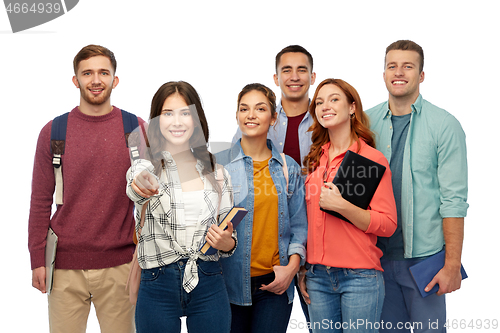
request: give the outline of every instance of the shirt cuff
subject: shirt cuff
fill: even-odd
[[[238,243],[236,230],[233,230],[232,238],[234,239],[235,243],[234,247],[230,250],[231,251],[226,252],[219,250],[219,254],[221,258],[225,258],[229,257],[233,255],[237,247]]]

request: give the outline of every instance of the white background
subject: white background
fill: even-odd
[[[202,97],[210,126],[211,141],[230,141],[236,128],[235,115],[237,94],[246,83],[261,82],[279,92],[272,79],[275,54],[289,44],[301,44],[313,54],[317,83],[328,77],[343,78],[359,91],[365,110],[387,99],[387,92],[382,77],[385,47],[399,39],[410,39],[420,44],[425,52],[425,81],[420,85],[424,98],[452,113],[461,123],[467,135],[469,170],[469,209],[466,224],[463,259],[469,278],[463,282],[461,290],[448,296],[448,318],[462,320],[500,319],[497,302],[499,296],[497,279],[499,218],[493,214],[498,203],[498,159],[497,146],[499,114],[498,97],[500,88],[498,4],[494,1],[229,1],[112,1],[82,0],[75,8],[62,17],[24,32],[12,34],[5,10],[0,9],[0,110],[2,117],[1,143],[2,225],[2,270],[0,275],[4,304],[0,322],[18,332],[47,332],[47,298],[31,287],[31,274],[27,240],[27,231],[34,150],[40,129],[53,117],[71,110],[79,101],[79,92],[71,82],[73,57],[86,44],[101,44],[111,49],[117,57],[120,82],[112,95],[112,103],[147,119],[152,96],[162,83],[172,80],[190,81]],[[99,332],[95,317],[91,313],[88,332]],[[297,303],[291,318],[296,322],[304,320]],[[307,332],[290,326],[290,332]],[[478,331],[469,328],[449,331]]]

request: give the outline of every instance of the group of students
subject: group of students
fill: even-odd
[[[360,97],[354,87],[342,79],[327,79],[318,84],[311,100],[307,93],[315,78],[312,55],[300,45],[290,45],[276,55],[275,83],[282,89],[280,103],[270,88],[258,83],[247,84],[237,96],[236,122],[238,126],[231,148],[214,154],[208,150],[209,128],[200,98],[194,87],[183,81],[164,83],[153,96],[148,125],[138,119],[148,144],[140,159],[133,159],[126,175],[127,182],[114,189],[106,185],[106,191],[115,196],[107,199],[122,200],[125,192],[135,206],[135,230],[138,236],[137,259],[142,271],[136,306],[123,306],[128,315],[135,310],[135,325],[117,313],[113,331],[162,332],[181,332],[181,317],[186,316],[188,332],[287,332],[296,285],[310,331],[357,332],[374,332],[397,329],[397,322],[427,322],[433,318],[444,319],[446,308],[442,295],[460,288],[459,269],[467,195],[465,137],[458,121],[448,113],[423,100],[417,88],[423,80],[423,50],[412,41],[398,41],[387,47],[384,76],[390,100],[364,113]],[[71,112],[85,114],[86,110],[108,110],[90,117],[104,118],[118,111],[109,102],[110,91],[118,83],[110,50],[96,46],[87,46],[96,54],[75,61],[75,84],[81,91],[80,105]],[[60,216],[69,215],[63,209],[73,194],[65,187],[65,205],[59,207],[52,220],[36,221],[40,190],[34,178],[44,174],[48,195],[53,189],[53,176],[40,165],[48,162],[47,139],[50,121],[40,135],[35,162],[30,229],[30,250],[32,254],[33,285],[44,293],[45,271],[39,257],[44,241],[42,233],[50,225],[61,237],[61,250],[69,259],[73,253],[64,238],[69,225]],[[385,166],[386,170],[367,210],[345,200],[332,182],[348,150]],[[69,291],[67,286],[59,287],[60,271],[82,270],[82,281],[89,276],[88,270],[114,266],[101,263],[99,268],[85,262],[76,268],[57,262],[53,289],[49,296],[49,319],[52,332],[64,332],[74,316],[63,302]],[[439,283],[439,293],[423,299],[411,283],[411,276],[400,265],[411,265],[441,250],[446,242],[446,265],[428,286]],[[223,231],[216,226],[233,206],[243,207],[249,212],[235,228],[230,222]],[[102,331],[106,320],[101,321],[98,291],[84,290],[76,293],[87,303],[94,302]],[[217,251],[213,254],[202,254],[199,247],[206,242]],[[124,223],[115,243],[129,236]],[[127,202],[121,222],[130,217],[131,207]],[[349,222],[322,211],[329,210],[342,214]],[[102,193],[97,193],[91,204],[100,205]],[[96,227],[96,233],[110,231],[108,225]],[[121,245],[130,254],[135,247]],[[381,326],[383,321],[395,324]]]

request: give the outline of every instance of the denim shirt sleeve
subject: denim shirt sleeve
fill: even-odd
[[[305,199],[305,193],[304,180],[300,173],[300,168],[296,162],[290,157],[286,156],[287,169],[289,173],[288,196],[288,210],[290,225],[290,240],[288,250],[288,255],[289,257],[294,254],[298,254],[301,258],[300,265],[305,265],[306,251],[305,247],[307,239],[307,217]]]
[[[223,178],[221,191],[222,191],[220,200],[219,204],[219,208],[218,223],[220,224],[224,218],[234,205],[232,185],[231,182],[231,178],[227,170],[221,166],[223,174]],[[237,234],[236,230],[234,228],[232,236],[235,242],[235,246],[230,251],[226,252],[219,250],[218,252],[221,258],[226,258],[232,256],[236,250],[238,245]]]

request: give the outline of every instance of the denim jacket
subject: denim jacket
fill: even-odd
[[[253,180],[253,162],[250,156],[245,155],[241,147],[241,140],[238,140],[231,148],[216,154],[217,163],[222,164],[231,176],[235,206],[241,206],[247,209],[248,213],[236,228],[238,235],[238,246],[235,252],[231,257],[219,260],[222,265],[230,302],[237,305],[248,306],[252,304],[250,271],[254,205]],[[278,194],[279,224],[279,241],[278,239],[280,266],[286,266],[290,255],[297,254],[301,257],[301,266],[305,263],[306,252],[305,247],[307,236],[307,216],[306,211],[304,185],[299,165],[290,157],[286,155],[286,161],[288,172],[288,190],[282,167],[283,163],[282,156],[268,138],[267,145],[272,151],[272,156],[269,162],[269,170]],[[292,282],[287,291],[289,304],[293,301],[294,290]]]

